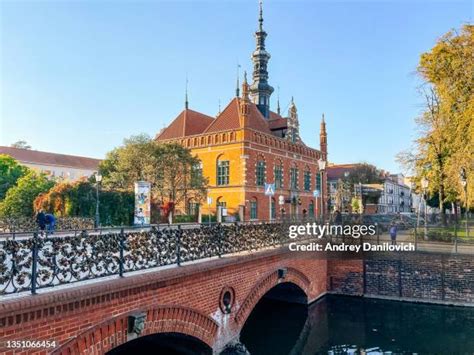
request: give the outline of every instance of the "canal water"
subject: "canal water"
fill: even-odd
[[[262,299],[251,314],[242,331],[240,340],[252,355],[321,354],[474,354],[474,308],[432,305],[341,296],[327,296],[308,307],[300,304],[293,304],[267,299]]]

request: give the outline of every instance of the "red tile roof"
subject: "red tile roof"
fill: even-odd
[[[0,154],[8,155],[22,163],[28,163],[45,165],[69,167],[80,169],[97,170],[99,164],[102,160],[79,156],[51,153],[28,149],[0,146]]]
[[[270,111],[270,117],[268,121],[269,128],[272,130],[278,129],[282,129],[287,128],[287,119],[283,117],[277,113]]]
[[[234,98],[221,113],[217,117],[213,123],[205,130],[206,133],[215,132],[234,129],[238,129],[240,126],[240,98]],[[249,114],[248,127],[265,133],[271,134],[268,123],[260,112],[255,104],[249,103]]]
[[[203,133],[204,131],[214,120],[212,117],[206,115],[189,109],[185,109],[176,117],[168,127],[163,130],[156,136],[156,140],[163,140],[177,138],[192,135]]]

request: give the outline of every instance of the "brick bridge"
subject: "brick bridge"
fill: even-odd
[[[451,304],[474,305],[474,261],[471,256],[421,253],[393,253],[365,255],[363,259],[333,259],[313,253],[292,253],[284,245],[278,247],[273,237],[282,233],[268,233],[268,226],[259,233],[253,227],[238,235],[238,230],[226,235],[219,233],[218,250],[227,252],[213,257],[193,261],[189,255],[202,255],[203,248],[189,248],[197,243],[211,247],[216,244],[204,244],[206,229],[200,235],[193,231],[174,235],[180,243],[168,244],[172,234],[132,233],[125,242],[116,236],[63,239],[59,238],[47,240],[39,247],[29,241],[3,243],[3,249],[12,255],[20,250],[26,251],[14,260],[22,261],[23,273],[16,272],[13,276],[0,278],[4,284],[11,285],[13,280],[18,283],[28,276],[27,270],[31,265],[28,250],[33,250],[33,261],[39,248],[37,286],[42,286],[42,277],[57,281],[58,271],[55,279],[43,270],[47,267],[56,270],[63,265],[57,258],[61,251],[68,252],[64,245],[72,245],[77,255],[94,252],[95,259],[84,258],[81,265],[85,266],[96,259],[95,265],[106,265],[108,249],[113,250],[116,240],[128,247],[121,250],[121,269],[130,270],[119,277],[113,270],[104,278],[46,288],[38,287],[37,295],[30,295],[26,292],[14,292],[9,296],[3,296],[0,305],[0,353],[103,354],[135,339],[154,334],[180,334],[205,345],[215,353],[219,353],[227,344],[236,343],[247,319],[262,297],[269,294],[290,301],[311,303],[329,292],[334,293]],[[7,349],[8,341],[20,341],[45,340],[56,341],[56,347],[48,349]],[[130,267],[144,260],[155,263],[157,253],[171,255],[170,251],[176,251],[178,258],[161,260],[160,268],[152,267],[134,272]],[[308,319],[295,346],[295,354],[305,347],[306,335],[315,319]],[[260,237],[267,242],[260,251],[246,251],[250,242],[257,243]],[[4,255],[0,276],[19,268],[15,263],[6,268]],[[241,243],[242,248],[233,252],[232,246]],[[49,253],[48,245],[54,245],[55,253]],[[3,290],[21,291],[10,287]],[[108,244],[100,243],[105,240],[112,241]]]
[[[297,257],[285,247],[193,263],[180,267],[171,267],[128,275],[124,277],[50,291],[33,296],[18,296],[5,300],[0,307],[0,337],[6,346],[5,340],[56,340],[56,348],[48,350],[28,349],[28,353],[79,354],[102,354],[134,338],[159,333],[181,333],[198,339],[218,353],[229,342],[238,340],[240,332],[246,320],[263,295],[280,284],[292,284],[304,292],[308,303],[317,299],[327,292],[328,269],[339,273],[348,271],[339,262],[336,269],[327,260]],[[138,335],[131,330],[130,320],[144,319],[143,328]],[[346,266],[361,270],[361,261],[352,261]],[[0,350],[9,353],[12,349],[4,348]]]

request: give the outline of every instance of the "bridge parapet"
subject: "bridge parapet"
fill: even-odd
[[[218,225],[183,228],[151,228],[150,230],[126,232],[124,230],[103,234],[48,237],[44,238],[35,234],[33,238],[17,240],[0,240],[0,295],[29,291],[34,294],[40,289],[116,275],[121,277],[128,272],[136,271],[208,258],[244,251],[252,251],[283,244],[288,240],[287,224],[266,224]]]

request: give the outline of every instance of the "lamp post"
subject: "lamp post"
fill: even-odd
[[[421,180],[421,185],[423,190],[424,204],[424,239],[427,240],[427,197],[426,195],[429,182],[424,176]]]
[[[320,195],[320,215],[321,223],[323,223],[324,219],[324,204],[323,199],[324,201],[323,184],[323,175],[326,165],[326,161],[322,159],[319,159],[318,162],[320,177],[320,190],[321,188]]]
[[[467,186],[467,176],[465,168],[461,168],[460,175],[461,184],[463,188],[465,197],[465,223],[466,235],[467,239],[469,237],[468,218],[468,205]]]
[[[95,228],[98,228],[100,224],[99,204],[99,186],[102,179],[102,176],[98,173],[95,174],[96,186],[96,204],[95,223]]]

